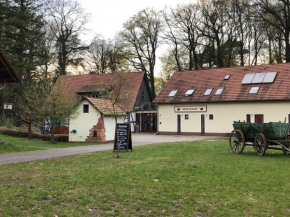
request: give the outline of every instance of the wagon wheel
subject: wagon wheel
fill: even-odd
[[[263,133],[258,133],[260,134],[257,134],[254,140],[254,148],[257,153],[259,156],[263,156],[264,155],[266,151],[268,146],[267,141]]]
[[[242,131],[238,129],[236,129],[232,131],[229,138],[229,146],[232,152],[236,154],[239,154],[243,152],[245,144],[245,140],[244,135]]]
[[[288,134],[286,138],[286,143],[284,144],[288,149],[290,146],[290,135]],[[290,153],[289,151],[283,148],[281,149],[283,149],[283,153],[287,155],[289,155]]]

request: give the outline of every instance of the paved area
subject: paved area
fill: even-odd
[[[0,165],[15,163],[26,162],[38,160],[54,158],[74,155],[83,154],[107,150],[113,150],[113,143],[108,144],[98,145],[93,145],[78,147],[55,149],[35,151],[26,152],[11,154],[0,154]],[[132,134],[133,149],[136,146],[151,144],[158,143],[172,142],[193,141],[201,140],[206,139],[211,137],[191,136],[170,135],[170,136],[165,135],[145,134],[142,133],[138,134]]]

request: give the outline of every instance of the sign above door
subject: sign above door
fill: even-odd
[[[176,113],[189,112],[206,112],[207,110],[207,106],[193,106],[195,107],[191,106],[175,106],[174,109]]]

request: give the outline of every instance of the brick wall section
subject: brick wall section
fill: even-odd
[[[104,121],[102,117],[98,119],[98,121],[97,125],[94,125],[93,128],[91,128],[89,132],[89,136],[87,136],[86,142],[104,141],[106,140],[106,133],[104,123]],[[97,137],[93,137],[95,129],[97,132]]]

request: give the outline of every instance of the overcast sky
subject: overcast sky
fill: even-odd
[[[113,38],[117,32],[121,30],[123,23],[127,21],[131,17],[141,10],[148,8],[153,8],[156,10],[161,10],[165,8],[165,6],[175,8],[178,4],[191,3],[195,1],[193,0],[138,0],[79,0],[82,6],[87,12],[91,14],[91,21],[88,26],[88,28],[93,30],[93,32],[86,35],[85,39],[89,42],[93,37],[96,33],[101,35],[108,39],[109,38]],[[158,51],[157,49],[157,55],[160,56],[165,50],[164,46]],[[160,63],[158,59],[156,68],[157,74],[160,70]]]

